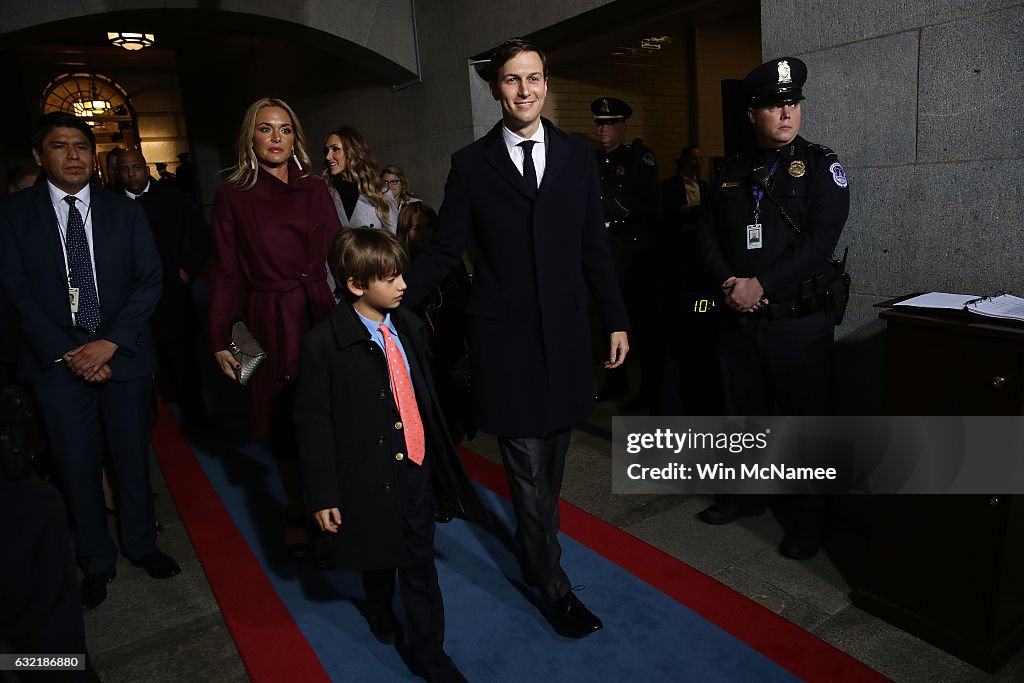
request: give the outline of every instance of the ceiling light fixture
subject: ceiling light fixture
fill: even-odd
[[[661,36],[650,36],[641,39],[641,48],[648,50],[661,50],[663,45],[671,43],[671,38],[665,34]]]
[[[80,117],[87,119],[104,115],[110,112],[112,108],[112,103],[107,99],[100,96],[95,82],[90,76],[90,85],[89,92],[83,93],[84,97],[74,102],[73,107],[75,114]]]
[[[130,51],[137,51],[152,46],[155,42],[155,35],[150,33],[124,32],[108,32],[107,37],[110,42],[115,45]]]

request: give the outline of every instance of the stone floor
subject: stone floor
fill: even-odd
[[[771,514],[745,519],[726,527],[712,527],[696,521],[695,514],[709,502],[703,496],[615,495],[611,493],[611,450],[608,436],[615,404],[601,404],[591,421],[573,434],[563,490],[564,499],[708,574],[897,681],[983,682],[1024,680],[1024,654],[1018,654],[997,675],[988,674],[854,607],[849,600],[850,588],[830,554],[823,552],[810,561],[797,562],[781,557],[775,548],[782,531]],[[183,574],[168,581],[153,581],[121,559],[107,602],[85,615],[87,638],[97,671],[105,682],[244,681],[247,675],[154,459],[153,472],[158,515],[164,526],[159,545],[181,563]],[[498,461],[496,440],[481,434],[468,446],[491,460]]]

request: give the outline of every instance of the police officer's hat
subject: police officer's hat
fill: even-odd
[[[610,97],[603,97],[593,101],[591,105],[591,110],[594,115],[596,124],[609,123],[616,123],[628,119],[632,114],[632,109],[627,103],[619,99]]]
[[[749,105],[753,107],[767,106],[783,102],[803,100],[802,87],[807,77],[807,68],[805,63],[798,58],[784,57],[771,60],[754,69],[743,79],[749,96]]]

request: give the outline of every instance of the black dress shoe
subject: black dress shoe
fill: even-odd
[[[734,503],[727,503],[717,502],[696,515],[703,522],[714,525],[724,525],[729,524],[743,517],[759,515],[765,513],[766,505],[741,505]]]
[[[309,532],[310,526],[306,514],[286,517],[286,528],[292,530],[302,530],[306,532],[306,541],[287,543],[288,534],[286,529],[286,539],[285,548],[287,553],[293,559],[302,560],[312,558],[312,546],[309,540]]]
[[[440,523],[450,523],[454,517],[452,513],[448,511],[437,510],[435,513],[435,522]]]
[[[130,560],[133,566],[145,569],[149,576],[156,579],[165,579],[173,577],[180,574],[181,570],[177,563],[171,558],[159,550],[154,550],[154,552],[143,558],[136,560]]]
[[[798,560],[805,560],[814,557],[817,553],[820,547],[820,540],[817,535],[803,534],[796,532],[786,532],[779,546],[780,554],[788,558]]]
[[[107,586],[114,578],[117,572],[112,569],[110,573],[92,574],[85,575],[81,583],[80,593],[83,611],[88,611],[100,605],[107,598]]]
[[[603,628],[602,622],[578,599],[571,589],[566,595],[556,601],[546,601],[545,606],[553,626],[560,635],[573,638],[580,638],[595,632]]]
[[[383,644],[392,645],[396,643],[398,639],[398,624],[397,619],[390,608],[372,606],[365,609],[364,614],[370,627],[371,632],[378,641]]]
[[[426,676],[427,680],[431,683],[469,683],[468,680],[455,665],[452,661],[449,667],[443,671],[431,673]]]

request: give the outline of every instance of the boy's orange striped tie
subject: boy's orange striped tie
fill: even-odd
[[[418,465],[422,465],[425,453],[424,430],[410,376],[397,345],[387,325],[381,324],[378,328],[384,337],[386,356],[389,370],[392,392],[401,417],[409,460]]]

